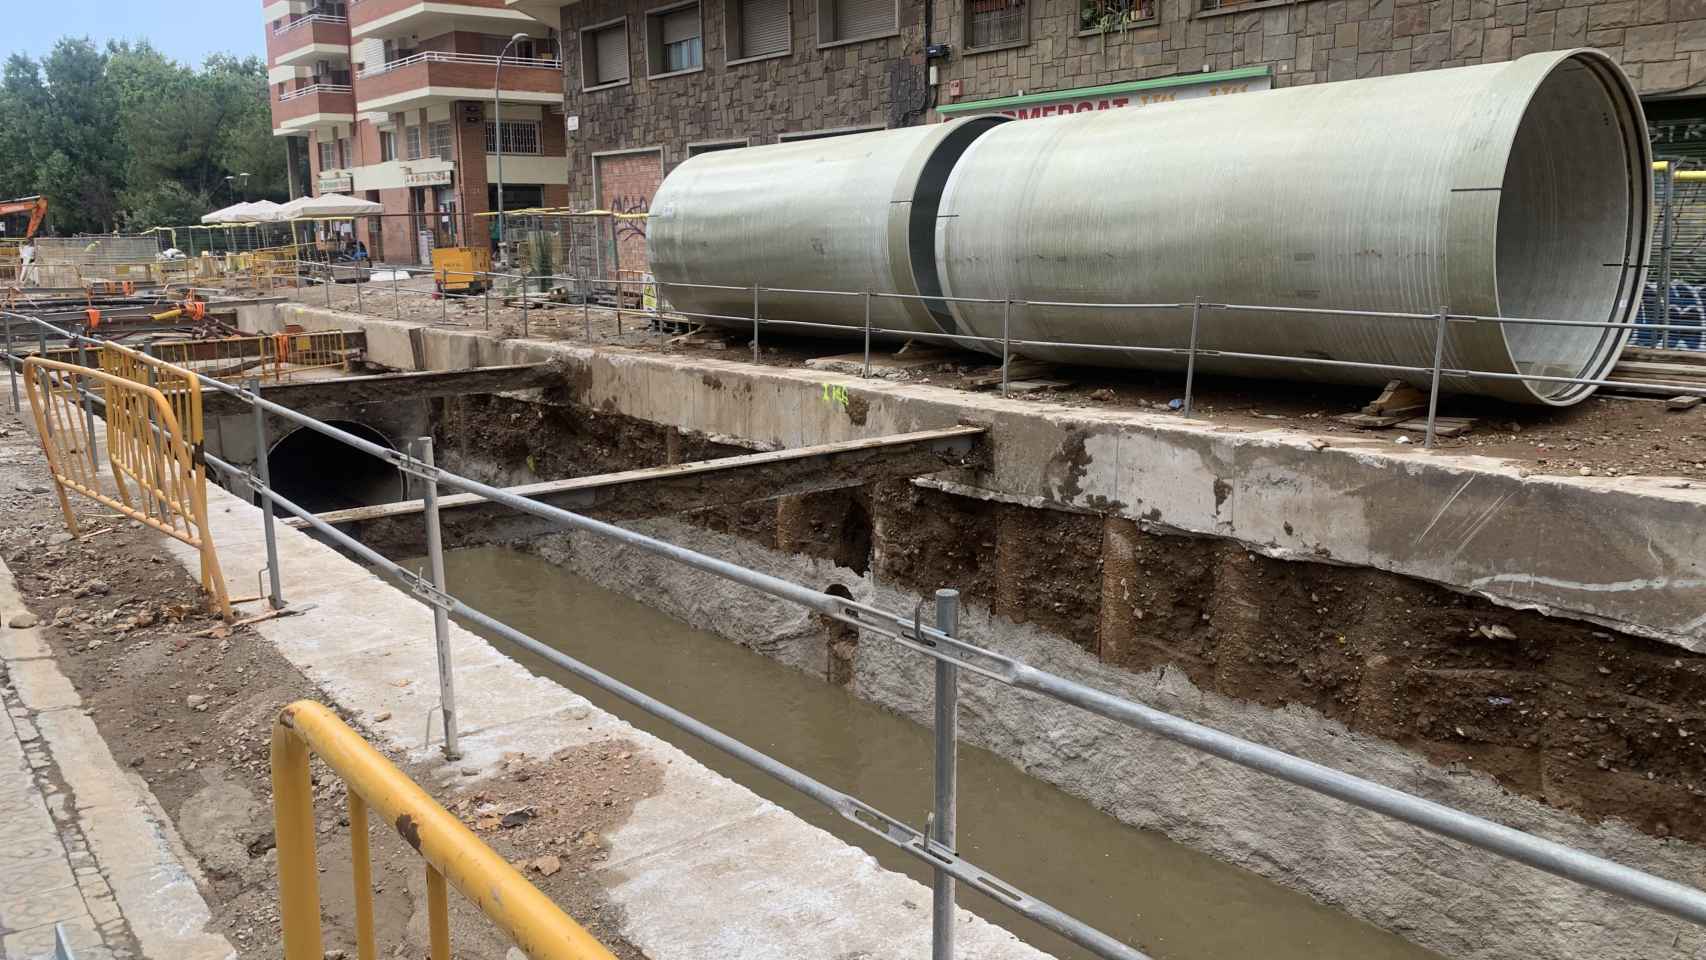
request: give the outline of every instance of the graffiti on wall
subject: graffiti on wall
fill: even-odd
[[[619,195],[612,198],[609,209],[616,214],[627,214],[646,213],[649,209],[649,198],[642,196]],[[647,220],[643,218],[624,219],[619,217],[615,222],[618,241],[630,238],[645,239]]]
[[[1706,283],[1693,283],[1673,279],[1670,285],[1670,297],[1668,325],[1680,325],[1690,329],[1642,330],[1640,325],[1665,324],[1659,318],[1661,308],[1658,285],[1655,281],[1646,283],[1641,309],[1636,319],[1637,327],[1629,341],[1632,346],[1692,350],[1706,350]]]

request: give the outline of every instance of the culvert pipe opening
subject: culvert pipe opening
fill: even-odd
[[[402,476],[394,466],[314,430],[303,427],[290,432],[277,441],[266,453],[272,486],[282,496],[312,512],[319,513],[398,501],[405,497]],[[347,420],[330,420],[330,425],[377,444],[394,448],[386,435],[366,424]]]
[[[1496,266],[1499,316],[1632,324],[1642,288],[1641,265],[1647,260],[1650,166],[1639,105],[1619,71],[1585,52],[1561,60],[1542,80],[1523,111],[1504,172],[1498,212]],[[1540,376],[1597,379],[1607,376],[1630,329],[1500,324],[1511,363],[1518,372]],[[1527,386],[1540,401],[1555,404],[1575,402],[1594,389],[1573,384],[1528,381]]]

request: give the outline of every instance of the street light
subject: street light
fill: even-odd
[[[507,264],[507,235],[505,213],[501,104],[500,88],[501,84],[501,70],[504,57],[516,43],[530,39],[526,33],[515,33],[498,56],[494,79],[494,121],[497,181],[497,212],[499,252]]]

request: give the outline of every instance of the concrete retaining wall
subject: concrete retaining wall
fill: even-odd
[[[1695,521],[1706,502],[1706,486],[1670,478],[1522,476],[1517,464],[1491,458],[1434,453],[1341,436],[1317,450],[1310,435],[1279,429],[1250,432],[1156,413],[1055,407],[916,384],[900,384],[815,371],[561,343],[495,340],[469,332],[413,326],[295,304],[251,308],[243,322],[265,330],[287,321],[313,329],[361,327],[368,332],[371,359],[401,369],[449,369],[560,358],[570,362],[578,402],[658,423],[765,446],[792,447],[974,422],[990,427],[995,469],[954,478],[981,494],[1023,504],[1122,516],[1152,528],[1230,538],[1268,556],[1360,565],[1428,580],[1513,607],[1578,618],[1706,653],[1706,527]],[[824,393],[824,383],[846,387],[846,396]]]

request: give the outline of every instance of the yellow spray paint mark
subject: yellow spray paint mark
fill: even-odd
[[[845,386],[825,383],[822,387],[821,393],[823,402],[831,404],[842,410],[846,410],[849,400],[848,392]]]

